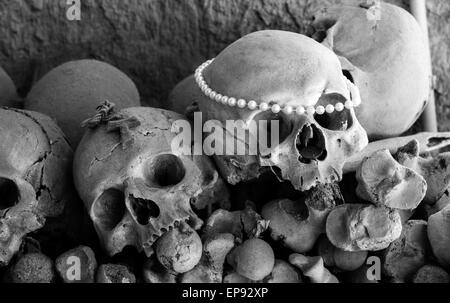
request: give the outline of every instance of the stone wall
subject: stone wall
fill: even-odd
[[[0,1],[0,63],[14,80],[22,95],[26,94],[33,82],[54,66],[71,59],[92,58],[103,60],[116,66],[132,77],[139,89],[144,104],[157,106],[164,101],[175,84],[193,71],[198,64],[214,56],[230,43],[249,32],[264,29],[282,29],[304,33],[308,32],[312,14],[321,6],[342,1],[336,0],[142,0],[82,0],[82,21],[68,21],[65,16],[67,7],[66,0],[16,0],[12,1]],[[450,21],[450,0],[428,0],[427,4],[434,69],[437,79],[436,92],[440,130],[450,130]],[[408,9],[406,0],[389,0]]]

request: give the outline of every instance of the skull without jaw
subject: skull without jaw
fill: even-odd
[[[154,251],[152,246],[162,235],[186,222],[194,229],[199,229],[203,223],[191,209],[191,201],[199,196],[205,189],[210,190],[211,183],[217,181],[217,171],[211,178],[211,171],[205,171],[205,167],[211,167],[204,162],[210,160],[205,156],[197,156],[175,155],[171,148],[171,140],[177,135],[171,132],[173,122],[186,118],[173,112],[151,108],[128,108],[113,115],[106,121],[87,131],[76,151],[74,163],[74,179],[76,187],[89,212],[104,248],[109,255],[117,254],[127,246],[133,246],[139,251],[143,250],[149,257]]]
[[[72,150],[62,132],[50,118],[35,112],[0,108],[0,265],[6,265],[19,249],[23,239],[26,235],[43,227],[46,218],[53,218],[62,214],[66,201],[72,199],[73,190],[70,175],[72,156]]]
[[[211,89],[226,96],[256,101],[256,110],[227,105],[211,100],[198,89],[195,99],[204,115],[209,119],[217,120],[225,126],[227,120],[243,121],[247,132],[251,132],[250,122],[268,121],[267,126],[274,120],[279,121],[278,139],[280,143],[260,151],[257,156],[245,155],[223,156],[215,156],[219,169],[228,182],[232,184],[250,180],[259,176],[262,167],[271,167],[277,174],[281,171],[280,178],[291,182],[297,190],[307,190],[316,185],[340,180],[342,176],[342,169],[346,159],[367,145],[367,135],[357,120],[352,107],[341,107],[347,101],[357,99],[357,88],[346,80],[337,57],[333,52],[312,39],[296,33],[269,30],[252,33],[235,42],[218,55],[203,71],[203,77]],[[248,136],[241,138],[224,130],[226,135],[225,142],[244,142],[248,145]],[[261,104],[272,105],[276,103],[284,110],[277,112],[261,109]],[[323,105],[323,109],[331,109],[321,113],[296,110]],[[251,134],[257,138],[271,138],[271,128],[266,128],[265,133]]]

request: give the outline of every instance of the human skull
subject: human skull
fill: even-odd
[[[89,213],[105,251],[110,255],[115,255],[128,246],[133,246],[139,251],[144,250],[148,257],[154,253],[153,245],[162,235],[182,223],[186,222],[195,229],[199,229],[203,221],[192,211],[190,202],[201,196],[205,190],[211,190],[210,183],[217,181],[217,171],[211,176],[211,170],[204,171],[205,167],[212,167],[201,162],[210,160],[205,156],[190,156],[171,149],[171,141],[177,134],[171,131],[174,122],[186,119],[177,113],[153,108],[128,108],[116,113],[111,113],[110,117],[87,130],[75,153],[74,166],[74,179],[75,185]]]
[[[56,217],[62,214],[66,201],[71,197],[72,189],[71,177],[72,150],[61,131],[51,119],[39,113],[12,109],[0,109],[0,265],[6,265],[19,249],[23,239],[27,234],[35,231],[44,226],[45,218]]]
[[[312,39],[302,35],[290,32],[267,30],[249,34],[232,44],[216,57],[212,63],[203,70],[203,77],[210,88],[223,95],[248,100],[255,100],[259,106],[262,102],[272,106],[275,101],[282,108],[290,107],[295,110],[289,114],[284,111],[278,113],[258,108],[254,110],[227,105],[211,100],[197,88],[198,95],[194,98],[206,119],[218,121],[224,126],[227,120],[243,121],[242,128],[251,133],[251,122],[266,121],[269,126],[273,120],[279,121],[279,144],[272,146],[256,155],[215,155],[219,170],[229,183],[234,184],[256,178],[260,173],[262,167],[278,168],[281,172],[280,179],[289,180],[297,190],[307,190],[316,185],[340,180],[342,176],[342,169],[346,159],[367,145],[367,135],[356,118],[353,108],[346,108],[342,111],[317,115],[309,113],[296,113],[295,108],[299,107],[324,106],[344,103],[354,97],[356,88],[344,77],[339,61],[333,52]],[[226,137],[224,145],[229,142],[247,142],[246,138],[238,137],[224,130]],[[252,134],[257,137],[271,137],[269,128],[266,134]]]
[[[379,3],[375,1],[371,5],[362,0],[360,5],[345,5],[333,6],[323,9],[316,14],[314,24],[315,32],[313,37],[332,50],[338,55],[345,73],[361,91],[362,104],[356,111],[356,115],[370,138],[392,137],[397,136],[405,131],[419,118],[429,99],[431,79],[429,54],[422,31],[414,17],[402,8],[386,3]]]

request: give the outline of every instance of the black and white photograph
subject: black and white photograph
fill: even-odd
[[[276,298],[282,290],[276,285],[289,284],[286,293],[298,293],[312,284],[450,284],[450,1],[439,0],[0,0],[0,290],[4,284],[154,284],[151,291],[168,293],[179,302],[225,302],[241,299],[256,302]]]

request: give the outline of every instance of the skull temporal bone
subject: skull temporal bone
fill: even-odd
[[[211,88],[224,95],[256,101],[258,105],[263,102],[269,104],[277,103],[282,108],[290,105],[294,109],[299,106],[306,107],[342,103],[352,98],[338,59],[334,53],[314,40],[302,35],[289,32],[268,30],[252,33],[235,42],[218,55],[212,63],[203,70],[203,77]],[[266,155],[254,156],[214,156],[223,176],[232,184],[253,179],[259,175],[261,166],[278,167],[281,171],[281,178],[290,181],[297,190],[306,190],[320,183],[338,181],[341,177],[343,164],[348,157],[362,149],[367,143],[367,135],[357,120],[352,108],[324,115],[273,113],[269,111],[243,109],[218,103],[199,92],[197,100],[200,109],[207,118],[217,120],[225,124],[227,120],[244,121],[244,126],[249,127],[251,121],[270,120],[280,120],[279,146],[272,146]],[[226,132],[232,142],[244,140]]]
[[[176,134],[171,132],[172,123],[177,120],[184,119],[181,115],[168,111],[150,108],[128,108],[117,113],[124,117],[131,117],[139,122],[138,126],[127,130],[132,143],[125,145],[124,140],[119,133],[110,131],[107,123],[87,131],[75,153],[74,168],[74,179],[76,187],[89,212],[102,244],[108,255],[115,255],[128,246],[132,246],[149,255],[153,253],[152,245],[158,238],[178,224],[186,221],[198,230],[202,223],[191,208],[190,199],[201,194],[204,182],[200,165],[189,156],[172,154],[171,141]]]

